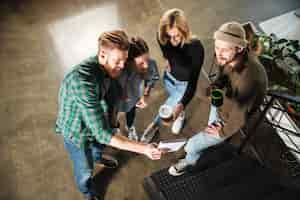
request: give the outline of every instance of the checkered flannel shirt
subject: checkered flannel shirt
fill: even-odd
[[[113,134],[112,128],[109,125],[107,116],[107,105],[104,99],[105,92],[109,86],[110,79],[98,62],[97,56],[95,56],[87,59],[72,69],[65,77],[62,82],[59,92],[59,97],[58,101],[59,105],[58,117],[56,123],[56,132],[63,135],[65,138],[69,138],[75,145],[82,148],[88,140],[95,140],[103,144],[108,144],[110,141]]]

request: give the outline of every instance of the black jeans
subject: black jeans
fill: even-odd
[[[134,123],[136,111],[136,106],[134,106],[131,110],[126,113],[126,123],[128,128],[132,127],[132,126]]]

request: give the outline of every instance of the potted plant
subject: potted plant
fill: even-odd
[[[272,88],[276,88],[282,91],[283,90],[287,91],[292,95],[300,98],[300,61],[299,57],[300,48],[300,44],[298,40],[278,39],[275,34],[268,35],[264,34],[253,36],[253,38],[250,42],[250,48],[255,51],[259,58],[266,67],[268,66],[272,69],[267,70],[269,73],[269,77]],[[288,112],[293,120],[300,126],[300,104],[292,102],[285,103],[287,112]]]

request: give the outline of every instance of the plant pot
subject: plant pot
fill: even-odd
[[[171,125],[173,121],[173,111],[172,107],[171,107],[167,105],[162,105],[159,109],[159,115],[162,121],[162,124],[165,126],[171,126]]]

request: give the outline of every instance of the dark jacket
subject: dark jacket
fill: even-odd
[[[226,98],[224,98],[224,105],[220,109],[221,118],[225,121],[225,125],[221,134],[221,136],[226,137],[230,136],[235,133],[236,133],[238,129],[245,125],[246,119],[248,114],[254,112],[263,103],[263,99],[266,93],[268,81],[267,75],[263,65],[259,61],[257,57],[254,54],[245,52],[247,53],[244,55],[240,55],[237,62],[234,67],[227,65],[219,68],[217,79],[213,83],[214,86],[220,88],[224,88],[226,92]]]

